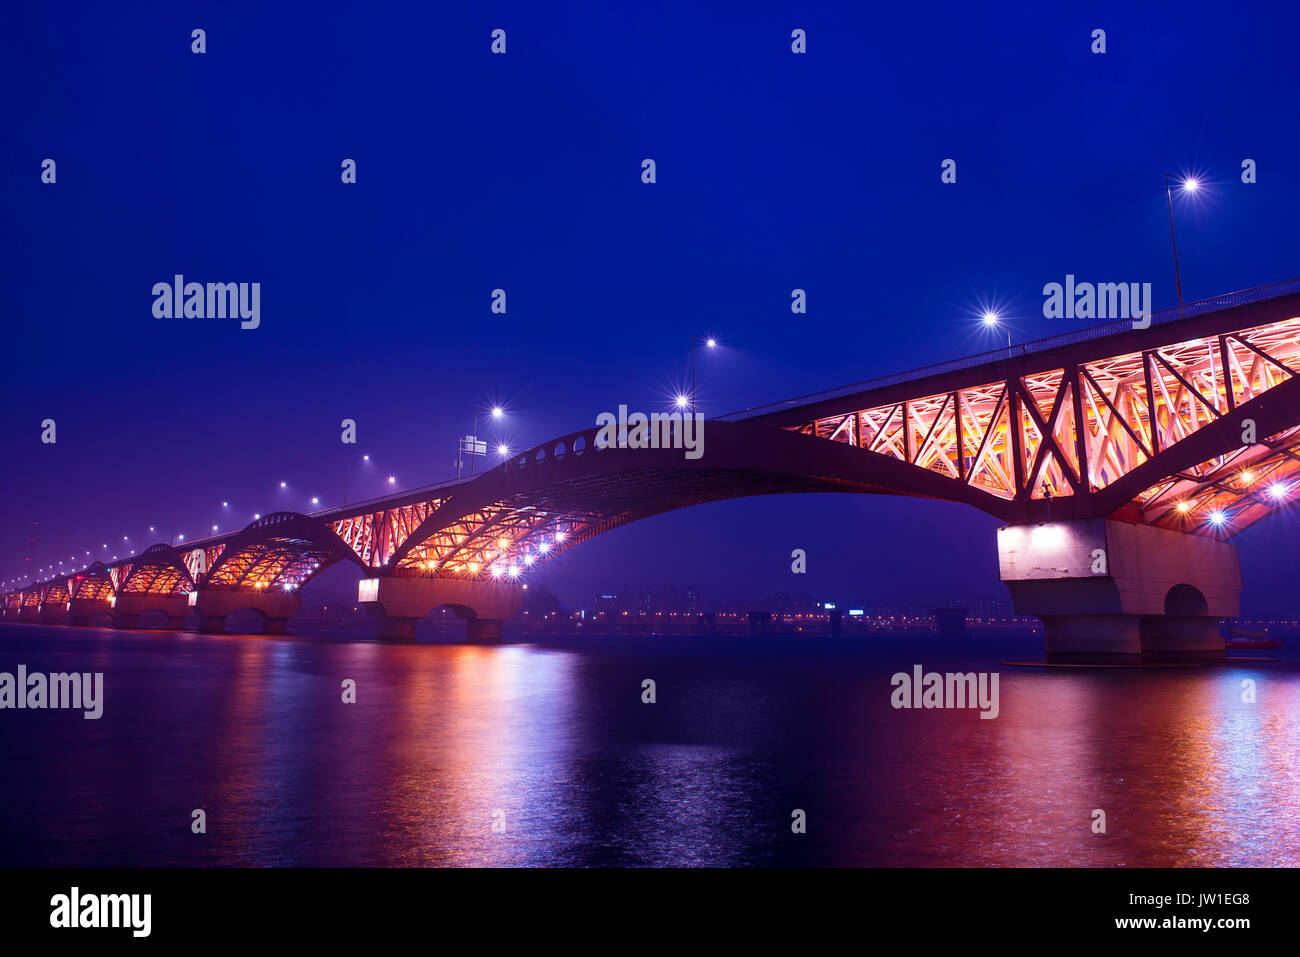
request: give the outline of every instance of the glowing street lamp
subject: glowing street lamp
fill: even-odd
[[[985,310],[981,317],[981,320],[986,329],[993,330],[998,329],[1000,322],[1000,317],[994,310]],[[1010,349],[1012,344],[1009,329],[1006,332],[1008,349]]]
[[[702,342],[709,349],[715,348],[718,342],[713,337],[691,336],[691,376],[690,401],[690,410],[693,417],[696,409],[695,357],[697,345]],[[684,407],[679,400],[679,407]]]
[[[270,501],[272,489],[274,486],[274,482],[272,485],[268,485],[266,494],[264,514],[270,514]],[[285,490],[287,487],[287,482],[281,481],[277,484],[281,490]]]
[[[1178,179],[1181,190],[1187,193],[1195,193],[1199,186],[1198,180],[1192,176],[1178,177],[1174,174],[1165,173],[1164,177],[1166,182],[1167,204],[1171,233],[1171,241],[1175,263],[1177,295],[1180,307],[1184,303],[1181,285],[1181,278],[1172,210],[1172,181]]]
[[[480,439],[477,434],[477,421],[482,411],[475,411],[473,419],[473,428],[472,433],[461,438],[458,443],[458,454],[456,462],[458,479],[462,475],[464,457],[468,455],[470,463],[470,475],[474,474],[475,466],[475,456],[487,455],[487,442]],[[507,413],[501,405],[493,405],[486,413],[495,421],[502,421]],[[503,443],[498,446],[498,452],[507,447]],[[501,453],[503,458],[509,454],[508,450]]]
[[[348,503],[350,485],[350,471],[352,459],[349,457],[345,465],[345,483],[342,503],[345,507]],[[362,459],[363,463],[369,463],[371,459],[370,454],[363,454]]]

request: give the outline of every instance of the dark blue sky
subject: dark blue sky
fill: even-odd
[[[272,505],[306,510],[311,495],[339,502],[348,447],[339,442],[339,420],[354,417],[372,472],[354,470],[352,496],[379,492],[388,473],[406,487],[445,478],[474,410],[500,400],[511,412],[501,435],[517,449],[590,424],[605,409],[659,409],[685,381],[691,335],[716,334],[723,346],[699,362],[700,408],[713,415],[977,351],[995,344],[971,317],[981,298],[1000,302],[1017,339],[1041,338],[1079,325],[1041,318],[1042,284],[1065,278],[1152,282],[1157,308],[1175,303],[1162,172],[1195,170],[1213,186],[1176,207],[1185,291],[1189,300],[1294,276],[1299,197],[1294,10],[1234,13],[1220,4],[1004,5],[995,13],[967,4],[813,6],[755,1],[731,4],[300,4],[23,4],[8,12],[0,43],[6,114],[0,172],[6,305],[0,579],[21,573],[31,521],[40,520],[39,565],[143,537],[148,524],[197,536],[227,499],[223,528],[263,510],[268,482],[289,481]],[[995,520],[956,505],[884,498],[811,496],[722,503],[650,519],[573,550],[538,579],[570,602],[626,585],[694,582],[718,599],[788,590],[875,600],[1005,592],[996,579]],[[178,272],[193,280],[262,282],[262,327],[243,332],[237,322],[153,318],[151,287]],[[1295,521],[1282,516],[1240,536],[1249,609],[1293,609]],[[789,574],[791,548],[808,550],[809,575]],[[808,290],[808,316],[790,314],[792,288]],[[490,31],[507,30],[508,54],[490,55]],[[343,158],[358,161],[358,184],[339,183]],[[495,287],[508,292],[507,316],[488,311]],[[940,162],[957,159],[958,183],[940,184]],[[790,31],[806,29],[809,53],[791,54]],[[1258,184],[1240,184],[1245,157],[1258,161]],[[39,443],[44,418],[57,420],[57,445]],[[1090,53],[1090,31],[1107,30],[1107,54]],[[207,54],[189,52],[193,28],[207,30]],[[57,160],[57,185],[39,182],[44,158]],[[658,162],[658,183],[640,183],[643,158]]]

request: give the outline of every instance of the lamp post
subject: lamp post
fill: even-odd
[[[991,329],[995,329],[999,326],[1000,317],[994,312],[989,310],[982,315],[981,319],[986,328]],[[1012,345],[1009,329],[1006,331],[1007,339],[1007,345],[1009,353]]]
[[[1176,281],[1176,287],[1179,305],[1183,306],[1184,302],[1181,284],[1181,278],[1172,210],[1172,180],[1179,178],[1174,174],[1164,173],[1166,185],[1167,205],[1171,234],[1171,241],[1175,265]],[[1195,192],[1199,184],[1195,177],[1181,177],[1180,186],[1184,192]]]
[[[477,409],[474,414],[472,434],[461,439],[458,446],[457,469],[457,477],[461,477],[464,457],[467,453],[470,457],[470,475],[474,474],[475,463],[474,456],[479,455],[486,455],[486,443],[479,440],[477,433],[477,420],[482,411]],[[498,405],[491,408],[488,413],[495,421],[503,418],[505,414],[504,409]]]
[[[716,340],[711,337],[691,336],[690,366],[691,383],[690,394],[690,405],[692,417],[696,411],[695,357],[697,345],[703,341],[710,350],[716,346]]]
[[[270,510],[269,506],[272,488],[274,487],[275,483],[268,484],[266,495],[266,506],[262,514],[265,515],[270,514]],[[288,484],[284,481],[278,482],[280,489],[285,489]]]
[[[350,472],[351,458],[349,457],[345,466],[345,484],[342,503],[345,507],[348,502],[349,489],[350,485]],[[362,456],[364,462],[370,462],[370,456],[366,454]]]

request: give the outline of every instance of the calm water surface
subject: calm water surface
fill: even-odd
[[[0,711],[0,865],[837,865],[938,866],[1023,865],[1146,866],[1295,865],[1300,859],[1300,660],[1250,661],[1209,668],[1148,670],[1025,670],[1001,662],[1042,657],[1037,639],[600,637],[487,647],[440,644],[390,645],[325,636],[249,637],[0,624],[0,671],[103,671],[105,706],[100,721],[85,720],[79,711]],[[976,711],[893,710],[889,677],[916,664],[935,671],[1000,671],[1000,716],[982,721]],[[207,835],[189,832],[194,808],[207,810]],[[807,834],[790,832],[793,809],[807,812]],[[1094,808],[1107,812],[1107,834],[1090,831]],[[341,683],[357,683],[357,704],[341,703]],[[656,681],[657,704],[640,701],[645,678]],[[1242,703],[1242,681],[1256,681],[1257,703]]]

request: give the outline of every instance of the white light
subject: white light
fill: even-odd
[[[1217,526],[1221,526],[1226,520],[1226,514],[1220,510],[1216,510],[1211,513],[1210,518],[1211,523]]]
[[[991,311],[986,311],[982,316],[983,323],[988,327],[993,327],[997,325],[999,321],[999,316],[995,313]]]
[[[364,455],[363,456],[363,460],[366,461],[370,461],[370,457],[368,454]]]
[[[1177,503],[1176,509],[1181,513],[1185,513],[1190,510],[1191,506],[1189,502],[1185,501],[1181,501]]]
[[[218,525],[214,524],[212,527],[212,531],[218,531],[219,529]]]
[[[1268,491],[1271,497],[1275,499],[1280,499],[1284,497],[1286,493],[1286,489],[1281,483],[1275,482],[1269,486]]]
[[[228,501],[223,501],[222,506],[224,508],[228,508],[229,506]]]
[[[491,572],[494,577],[499,578],[502,573],[502,568],[498,565],[493,565],[491,568]]]
[[[1193,177],[1186,177],[1183,182],[1182,187],[1186,192],[1193,193],[1199,188],[1199,183],[1197,179]]]
[[[524,557],[525,564],[530,565],[534,564],[534,556],[531,554],[529,554]]]
[[[689,403],[689,399],[686,395],[678,394],[675,399],[676,408],[686,408]]]
[[[391,484],[395,484],[395,476],[390,475],[388,479],[388,483]]]
[[[555,535],[557,542],[563,542],[567,536],[567,533],[563,531],[558,531]]]
[[[493,418],[501,418],[504,414],[504,410],[499,406],[495,406],[491,411]]]
[[[255,520],[259,520],[261,517],[260,513],[255,513],[254,518]]]
[[[544,554],[550,551],[550,543],[542,542],[539,546],[539,550]]]
[[[280,482],[280,487],[283,489],[287,487],[287,483],[283,481]]]
[[[716,346],[716,339],[710,338],[706,341],[707,347],[712,348]]]
[[[178,540],[183,541],[184,539],[184,535],[182,534],[178,536]]]
[[[318,497],[313,497],[311,501],[313,505],[315,505],[319,504],[319,500]]]

